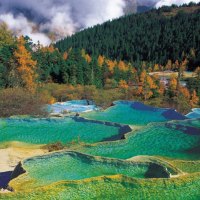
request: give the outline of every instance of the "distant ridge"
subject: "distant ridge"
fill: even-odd
[[[191,50],[195,50],[195,58],[190,65],[192,69],[191,70],[200,65],[200,39],[199,35],[200,29],[200,3],[198,4],[190,4],[179,7],[174,5],[170,7],[166,6],[158,9],[153,9],[144,13],[128,15],[112,21],[86,29],[62,40],[57,42],[55,46],[62,52],[66,51],[71,48],[80,49],[85,49],[87,53],[95,55],[103,55],[114,60],[122,60],[137,64],[137,62],[142,61],[153,63],[157,63],[165,65],[169,59],[173,62],[177,60],[182,60],[184,55],[190,57]]]

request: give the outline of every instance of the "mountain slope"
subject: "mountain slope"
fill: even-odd
[[[126,16],[116,20],[110,21],[82,31],[74,35],[56,43],[56,47],[63,51],[65,51],[71,47],[80,49],[84,48],[88,53],[97,55],[101,54],[113,59],[124,60],[131,62],[140,61],[145,61],[163,64],[165,64],[169,58],[173,61],[177,59],[181,60],[187,54],[189,54],[193,48],[195,52],[195,58],[193,63],[194,67],[200,64],[200,34],[199,36],[200,28],[200,10],[198,5],[194,6],[186,7],[180,7],[181,11],[179,13],[177,7],[164,7],[160,9],[141,14],[135,14]],[[192,12],[184,12],[184,10],[192,9],[190,7],[195,7]],[[173,14],[175,9],[177,14]]]

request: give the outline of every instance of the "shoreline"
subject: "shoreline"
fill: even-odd
[[[0,173],[4,172],[13,171],[16,166],[20,161],[25,159],[29,157],[33,157],[39,155],[43,155],[47,153],[47,150],[41,149],[40,147],[42,146],[35,145],[31,146],[25,145],[22,144],[20,147],[20,143],[14,142],[16,143],[12,143],[6,148],[0,149]]]

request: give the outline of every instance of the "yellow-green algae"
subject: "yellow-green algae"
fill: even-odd
[[[190,173],[200,172],[200,160],[196,161],[191,161],[179,160],[173,159],[175,160],[169,160],[170,163],[175,167],[179,169],[183,172]]]
[[[163,161],[163,162],[151,159],[143,161],[125,160],[113,159],[100,157],[96,157],[75,152],[69,151],[58,152],[49,154],[44,156],[39,156],[31,158],[26,160],[16,168],[16,172],[13,173],[17,173],[21,167],[28,172],[21,175],[13,181],[18,187],[13,187],[16,191],[19,187],[21,191],[22,190],[26,190],[28,188],[35,188],[54,183],[63,180],[78,180],[101,176],[104,175],[116,175],[121,174],[125,176],[137,178],[147,178],[150,176],[161,178],[164,177],[170,177],[170,174],[176,175],[180,172],[171,165]],[[11,180],[10,185],[13,185]]]
[[[174,200],[172,199],[181,200],[199,200],[200,194],[200,173],[193,173],[195,174],[184,175],[176,178],[166,179],[137,179],[126,177],[121,175],[102,177],[93,178],[85,180],[77,181],[65,181],[59,182],[32,190],[27,188],[27,190],[15,193],[0,196],[0,199],[42,199],[70,200],[93,199],[106,199],[111,200],[115,199],[130,200],[138,200],[142,199],[153,200]],[[10,185],[14,186],[14,182]]]

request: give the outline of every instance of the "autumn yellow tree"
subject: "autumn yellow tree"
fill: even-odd
[[[66,52],[64,52],[63,57],[64,60],[66,61],[68,58],[68,53]]]
[[[118,67],[120,71],[124,71],[124,72],[128,71],[129,68],[126,66],[125,62],[121,61],[119,61],[118,66]]]
[[[157,86],[154,81],[152,77],[148,75],[146,79],[147,84],[148,84],[150,89],[157,89]]]
[[[55,50],[54,46],[52,45],[45,47],[41,47],[41,51],[44,53],[49,52],[49,53],[53,53]]]
[[[119,88],[123,90],[127,90],[129,86],[128,85],[126,81],[124,80],[120,80],[119,84]]]
[[[108,60],[106,62],[108,68],[111,73],[114,73],[114,69],[117,64],[117,62],[116,61]]]
[[[199,99],[195,90],[193,90],[191,97],[190,103],[192,107],[193,107],[198,104],[199,100]]]
[[[157,89],[157,86],[154,81],[152,77],[148,75],[146,75],[146,78],[143,84],[143,89],[142,93],[144,98],[144,100],[146,100],[152,97],[154,93],[153,94],[153,89]]]
[[[36,80],[37,76],[36,71],[36,66],[37,62],[32,59],[30,52],[29,53],[25,47],[25,41],[23,36],[22,36],[18,38],[17,43],[17,48],[14,53],[14,54],[16,61],[16,69],[18,73],[19,77],[18,76],[20,85],[21,86],[28,90],[29,92],[34,93],[36,88]]]
[[[103,65],[104,61],[105,58],[103,56],[99,55],[98,60],[98,66],[102,67],[101,66]]]
[[[153,70],[154,72],[159,71],[159,65],[157,64],[155,64],[153,68]]]
[[[165,92],[165,87],[164,83],[160,82],[159,85],[158,91],[159,95],[163,96]]]
[[[89,63],[93,60],[92,59],[88,53],[87,55],[84,49],[82,49],[81,52],[82,57],[86,59],[84,60],[86,60],[88,64]]]
[[[145,82],[147,74],[146,70],[143,70],[140,75],[140,82],[143,84]]]
[[[92,59],[89,55],[90,54],[86,54],[85,57],[85,61],[86,59],[87,63],[89,63],[93,60]]]
[[[185,98],[186,99],[189,101],[190,99],[190,94],[189,90],[185,87],[180,87],[180,89],[179,89],[181,93]]]
[[[171,78],[170,76],[169,85],[169,89],[173,91],[175,91],[177,87],[177,78],[173,76]]]

